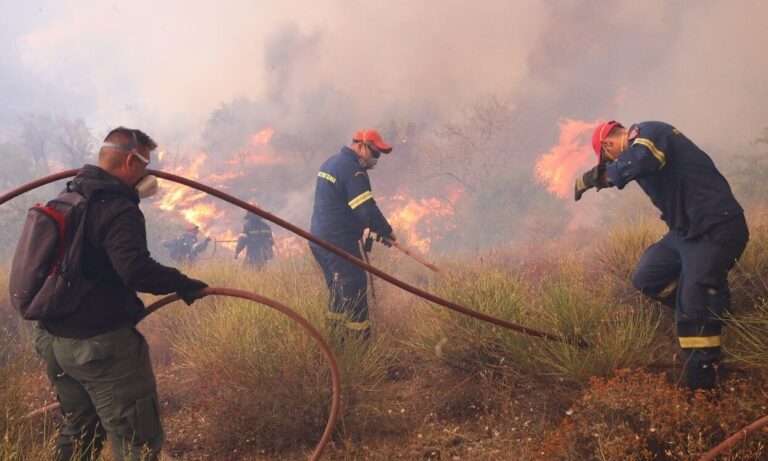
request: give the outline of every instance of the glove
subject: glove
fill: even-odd
[[[397,241],[396,240],[394,233],[391,233],[387,234],[377,234],[376,240],[381,243],[388,247],[391,247],[393,242]]]
[[[574,194],[575,201],[579,201],[583,194],[583,193],[592,188],[596,188],[598,190],[610,186],[610,183],[604,179],[605,163],[600,163],[583,174],[582,177],[578,178],[575,183]]]
[[[366,253],[370,253],[372,250],[374,239],[371,235],[368,235],[364,242],[363,248]]]
[[[199,280],[191,279],[191,283],[189,289],[183,292],[177,292],[177,294],[189,307],[198,299],[204,297],[199,292],[203,289],[209,287],[206,283]]]

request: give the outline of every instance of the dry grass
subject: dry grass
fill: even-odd
[[[249,290],[277,299],[307,317],[333,345],[343,375],[343,413],[328,457],[336,459],[557,459],[691,459],[740,425],[765,412],[761,373],[768,365],[768,308],[764,302],[768,233],[764,227],[753,228],[751,243],[735,274],[734,296],[740,300],[729,330],[728,357],[750,363],[758,373],[743,374],[721,401],[685,397],[662,376],[617,371],[626,368],[644,368],[658,357],[660,348],[674,344],[662,309],[634,293],[627,281],[641,252],[661,234],[655,224],[639,221],[612,228],[604,242],[570,251],[529,252],[539,255],[534,267],[499,254],[492,257],[438,261],[452,277],[445,281],[391,252],[377,251],[373,262],[439,295],[501,318],[590,344],[584,349],[521,335],[431,305],[379,281],[373,309],[375,336],[369,344],[347,342],[342,346],[323,320],[327,294],[319,271],[307,255],[274,262],[263,271],[254,273],[221,261],[188,269],[191,274],[211,284]],[[304,459],[321,432],[330,404],[330,380],[322,357],[309,337],[287,319],[263,306],[226,298],[208,298],[189,308],[177,302],[147,319],[141,326],[152,347],[168,434],[167,459]],[[5,304],[0,311],[4,319],[0,357],[1,460],[50,458],[52,426],[39,420],[20,425],[20,414],[50,401],[50,391],[31,350],[24,323],[16,320]],[[763,454],[764,439],[735,448],[730,459],[756,459]]]

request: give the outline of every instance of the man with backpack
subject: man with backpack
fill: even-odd
[[[86,165],[67,186],[67,192],[80,194],[87,201],[86,216],[80,223],[83,233],[80,241],[82,280],[78,303],[63,310],[68,313],[43,312],[35,317],[39,319],[35,348],[47,363],[47,373],[56,390],[64,419],[56,444],[56,460],[96,459],[108,434],[111,440],[115,460],[157,460],[165,437],[160,420],[157,390],[146,341],[135,327],[144,307],[136,292],[166,294],[176,292],[189,304],[199,297],[198,292],[207,286],[204,282],[189,278],[173,268],[164,266],[152,259],[148,250],[144,217],[138,206],[140,200],[156,192],[156,179],[146,173],[151,153],[158,145],[140,130],[119,127],[107,134],[99,154],[99,166]],[[12,299],[19,299],[19,294],[11,280]],[[13,265],[25,258],[18,248]],[[63,251],[67,253],[76,250],[74,246]]]

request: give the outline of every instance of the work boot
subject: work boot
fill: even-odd
[[[706,363],[693,363],[689,362],[685,367],[685,371],[687,387],[691,390],[696,390],[701,389],[706,390],[710,390],[715,388],[717,381],[717,370],[714,362]]]

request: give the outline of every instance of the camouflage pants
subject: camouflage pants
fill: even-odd
[[[65,420],[56,442],[57,460],[88,460],[97,458],[107,435],[111,440],[115,460],[157,460],[164,440],[164,433],[160,422],[158,397],[147,344],[142,335],[134,327],[127,327],[85,339],[56,338],[38,326],[35,342],[37,351],[47,364],[47,373],[55,388]]]

